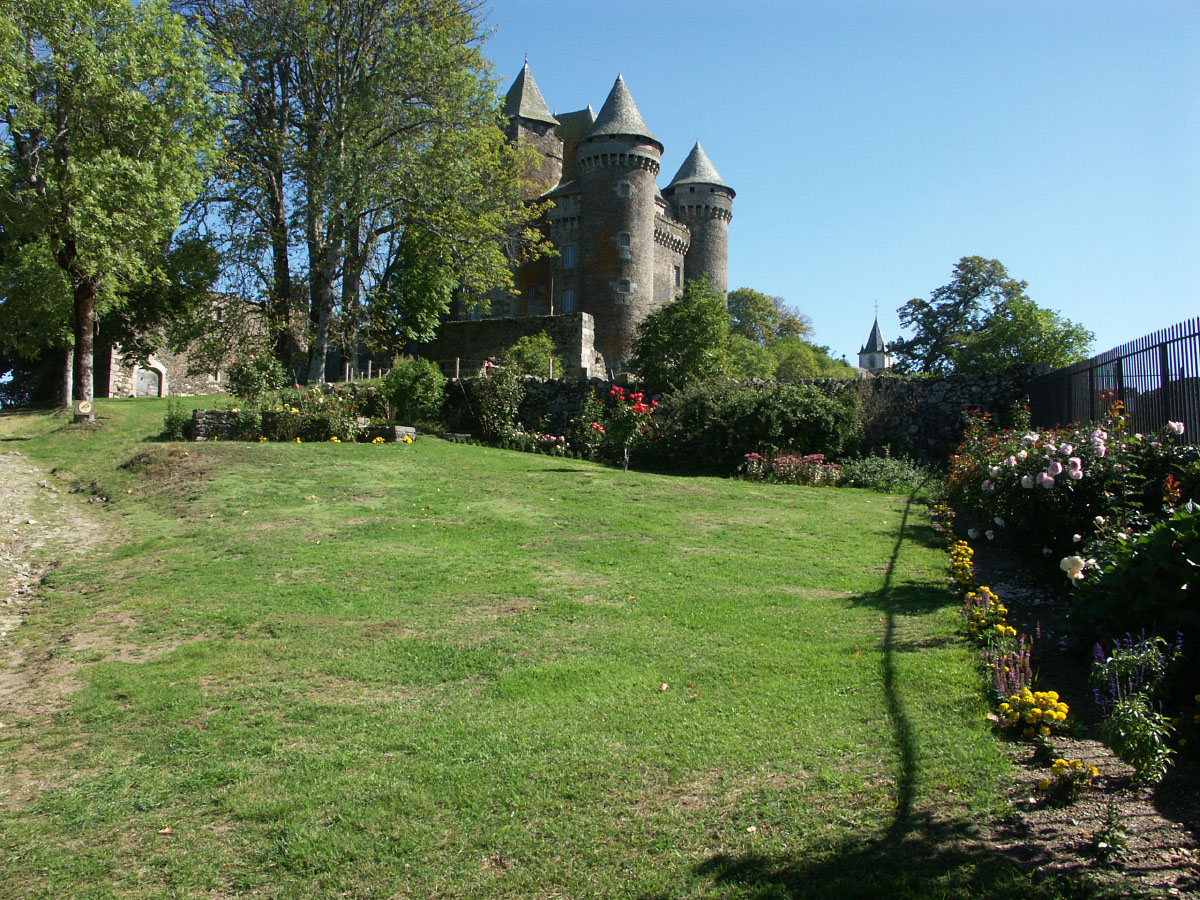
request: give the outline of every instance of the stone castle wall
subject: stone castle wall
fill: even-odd
[[[521,338],[545,331],[554,342],[557,354],[564,360],[567,370],[562,376],[569,379],[587,378],[604,371],[604,359],[595,350],[594,319],[584,311],[551,316],[520,317],[446,322],[441,326],[436,340],[421,347],[419,355],[437,362],[447,377],[455,377],[456,359],[459,374],[464,377],[479,373],[488,359],[500,357]]]

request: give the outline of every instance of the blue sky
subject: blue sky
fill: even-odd
[[[885,338],[899,335],[897,308],[949,281],[954,262],[968,254],[1000,259],[1013,276],[1028,281],[1030,297],[1095,331],[1097,352],[1200,313],[1200,5],[1196,1],[949,0],[792,2],[688,0],[607,0],[603,3],[493,0],[485,7],[492,34],[484,48],[505,91],[526,57],[552,111],[599,108],[620,71],[652,132],[666,145],[659,185],[667,184],[697,139],[737,194],[730,234],[729,283],[779,295],[814,320],[816,340],[852,358],[867,337],[876,301]]]

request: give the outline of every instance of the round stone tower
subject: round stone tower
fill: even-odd
[[[582,196],[579,242],[583,276],[581,309],[595,317],[595,344],[613,371],[624,370],[638,324],[654,310],[654,233],[656,186],[663,146],[648,129],[620,75],[593,123],[581,138],[576,151],[577,175]]]
[[[732,217],[732,202],[736,192],[723,181],[698,141],[664,193],[664,197],[673,202],[677,218],[690,227],[691,243],[685,258],[685,277],[690,280],[707,274],[714,288],[724,294],[727,290],[728,227]]]

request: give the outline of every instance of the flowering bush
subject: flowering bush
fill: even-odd
[[[1061,802],[1069,802],[1074,799],[1084,790],[1091,788],[1094,780],[1100,773],[1094,765],[1085,765],[1082,760],[1076,759],[1069,761],[1063,758],[1057,758],[1052,765],[1050,777],[1041,779],[1038,783],[1038,789],[1051,799]]]
[[[988,586],[982,586],[976,591],[967,591],[964,600],[964,614],[967,620],[966,627],[968,636],[985,642],[997,629],[1001,635],[1008,635],[1007,615],[1009,610],[1000,601],[997,595]],[[1016,631],[1012,628],[1012,636],[1015,637]]]
[[[1054,732],[1062,730],[1069,714],[1069,706],[1060,700],[1059,694],[1054,691],[1043,691],[1033,692],[1027,686],[1014,694],[998,706],[1002,724],[1011,729],[1020,731],[1025,737],[1048,736]]]
[[[282,388],[286,381],[286,374],[281,363],[270,352],[260,352],[241,359],[230,359],[226,374],[228,387],[230,393],[248,403],[255,403],[268,393]]]
[[[974,585],[974,575],[973,558],[974,552],[966,541],[958,540],[952,540],[950,545],[951,567],[952,577],[957,586],[968,589]]]
[[[1015,635],[1015,628],[1007,636],[1007,640],[993,640],[984,652],[984,661],[990,688],[995,698],[1009,697],[1031,687],[1033,682],[1032,661],[1032,643],[1026,635]]]
[[[628,392],[623,388],[615,384],[611,389],[603,423],[595,422],[593,430],[600,435],[600,452],[609,462],[627,467],[631,457],[637,447],[658,440],[654,417],[658,405],[657,401],[646,402],[644,394],[638,391]]]

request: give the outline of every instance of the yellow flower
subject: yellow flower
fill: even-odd
[[[1050,779],[1043,778],[1038,782],[1037,786],[1039,790],[1044,791],[1048,791],[1050,788],[1052,783]]]
[[[413,440],[411,436],[407,435],[405,435],[403,439],[404,443],[408,444],[412,444]]]
[[[296,437],[295,440],[296,443],[302,443],[301,439],[300,437]]]

